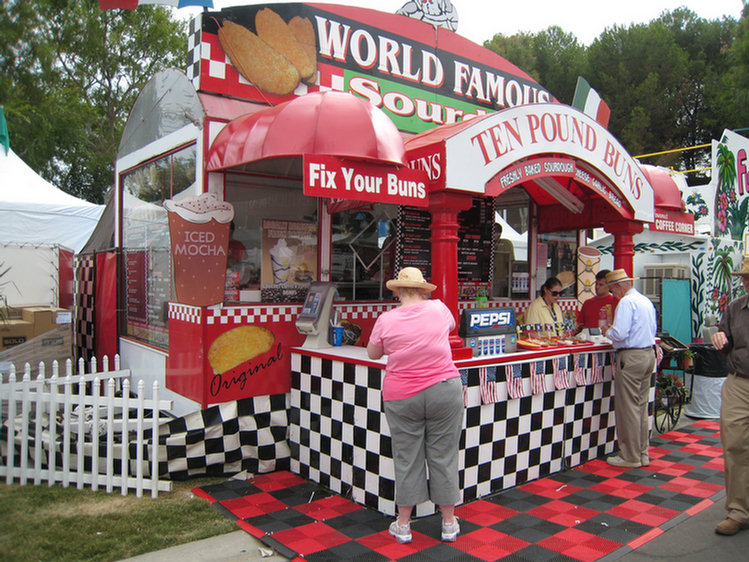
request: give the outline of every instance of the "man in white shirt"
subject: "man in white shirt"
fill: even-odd
[[[615,403],[616,425],[619,454],[608,458],[607,463],[619,467],[637,467],[650,465],[648,452],[649,440],[649,425],[648,406],[651,377],[656,367],[655,342],[656,326],[656,315],[653,303],[633,287],[632,279],[624,269],[617,269],[606,274],[606,281],[613,295],[618,301],[612,326],[604,326],[604,333],[617,351],[617,367],[615,381]]]

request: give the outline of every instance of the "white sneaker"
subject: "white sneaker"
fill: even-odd
[[[454,522],[450,524],[446,524],[443,520],[441,528],[441,540],[444,542],[455,542],[457,537],[460,532],[460,528],[457,516]]]
[[[403,544],[412,542],[412,536],[410,528],[410,522],[405,525],[400,525],[397,519],[392,522],[389,528],[389,534],[396,538],[397,542]]]

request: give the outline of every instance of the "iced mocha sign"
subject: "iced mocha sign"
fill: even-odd
[[[227,8],[219,12],[204,12],[193,22],[192,59],[188,72],[197,89],[265,103],[277,104],[296,96],[323,89],[353,92],[383,109],[402,131],[419,132],[439,125],[520,105],[553,101],[553,97],[527,74],[498,55],[450,31],[401,15],[384,13],[369,9],[335,5],[294,3],[257,5]]]

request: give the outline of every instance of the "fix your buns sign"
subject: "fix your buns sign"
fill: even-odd
[[[345,160],[334,157],[315,155],[304,155],[304,195],[318,196],[334,199],[377,202],[422,207],[428,206],[427,177],[424,171],[402,167],[389,167]]]
[[[450,31],[404,16],[357,7],[293,3],[237,7],[201,14],[201,32],[188,73],[197,83],[198,89],[274,104],[311,91],[330,89],[353,92],[386,111],[400,130],[414,132],[519,105],[553,101],[553,97],[527,74],[498,55]]]

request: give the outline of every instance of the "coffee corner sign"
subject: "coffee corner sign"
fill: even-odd
[[[422,207],[428,206],[427,176],[425,172],[405,167],[386,166],[359,161],[347,160],[329,156],[313,155],[304,155],[304,191],[305,195],[348,200],[373,202]]]
[[[655,209],[655,220],[648,226],[651,230],[670,233],[689,235],[694,235],[695,231],[694,221],[694,215],[690,213],[661,209]]]

